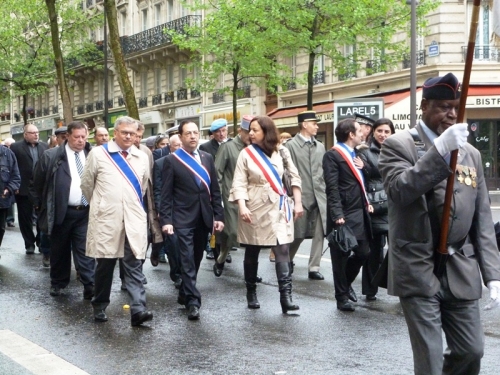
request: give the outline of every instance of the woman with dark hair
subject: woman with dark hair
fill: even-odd
[[[229,201],[239,205],[238,226],[238,242],[245,246],[244,267],[244,273],[247,292],[248,308],[255,309],[260,307],[256,293],[256,282],[258,267],[258,257],[261,249],[271,247],[275,253],[276,261],[275,265],[280,294],[280,301],[283,313],[292,310],[298,310],[299,306],[292,304],[292,284],[289,253],[289,244],[294,240],[293,227],[294,219],[301,217],[303,213],[301,201],[301,182],[300,177],[287,149],[283,147],[279,148],[280,138],[276,127],[272,119],[266,116],[257,116],[251,120],[249,134],[251,145],[240,152],[236,167]],[[288,197],[282,182],[285,163],[291,175],[291,182],[293,193],[293,200]]]
[[[370,253],[363,267],[362,276],[362,294],[366,296],[367,301],[375,301],[378,288],[376,285],[372,285],[372,281],[382,262],[383,258],[383,251],[388,233],[388,222],[387,201],[382,205],[373,204],[375,210],[371,214],[371,224],[373,237],[370,241]],[[381,196],[376,192],[383,192],[384,189],[381,175],[378,169],[378,160],[382,144],[391,135],[395,133],[395,129],[391,120],[386,118],[381,118],[375,122],[369,135],[370,142],[368,148],[361,151],[360,156],[364,165],[362,170],[367,188],[367,192],[369,196],[376,195]]]
[[[155,140],[154,146],[154,150],[159,149],[160,149],[169,145],[169,137],[165,135],[158,135]]]

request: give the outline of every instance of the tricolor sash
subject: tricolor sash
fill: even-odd
[[[142,207],[143,201],[142,190],[140,180],[136,173],[132,167],[123,155],[119,152],[114,152],[110,153],[108,149],[108,144],[103,144],[102,146],[105,151],[105,153],[125,179],[128,183],[135,193],[138,200]]]
[[[198,162],[193,155],[181,148],[178,148],[172,155],[191,172],[197,183],[201,182],[206,188],[210,196],[210,187],[211,181],[210,176],[208,172],[203,165]]]
[[[285,188],[283,186],[282,180],[279,176],[278,172],[275,167],[271,163],[270,158],[265,154],[259,146],[255,145],[251,145],[245,148],[245,150],[261,171],[273,190],[280,196],[280,207],[285,213],[286,222],[292,221],[292,214]]]
[[[352,161],[339,146],[335,146],[331,148],[335,150],[336,150],[347,163],[353,174],[359,183],[365,198],[366,205],[368,206],[369,204],[368,196],[367,196],[365,188],[364,183],[360,175],[360,171],[356,168]]]

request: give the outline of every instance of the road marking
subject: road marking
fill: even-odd
[[[38,345],[9,330],[0,330],[0,352],[19,364],[31,372],[35,375],[49,374],[52,375],[90,375],[82,370]]]

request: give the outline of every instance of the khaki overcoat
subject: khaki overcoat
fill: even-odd
[[[252,223],[245,223],[238,214],[238,243],[270,247],[279,244],[288,244],[294,240],[293,227],[293,218],[287,223],[284,211],[280,209],[280,197],[271,187],[261,170],[244,149],[239,155],[229,199],[230,202],[236,202],[241,199],[246,200],[246,205],[252,214]],[[301,188],[301,179],[287,149],[283,148],[289,166],[292,179],[292,185]],[[271,163],[277,170],[281,179],[284,169],[282,158],[278,152],[273,152],[270,159]]]
[[[137,259],[145,259],[147,247],[147,226],[146,213],[135,192],[129,183],[111,160],[103,146],[95,147],[89,154],[81,180],[81,188],[84,195],[90,204],[89,221],[87,239],[86,256],[100,258],[120,258],[124,256],[125,237],[127,237],[132,251]],[[141,184],[143,197],[150,174],[149,161],[147,155],[132,146],[127,157],[128,162],[135,172]],[[110,141],[107,146],[110,153],[119,152],[119,148],[114,141]]]

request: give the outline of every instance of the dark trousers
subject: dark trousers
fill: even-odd
[[[6,219],[8,211],[8,208],[1,208],[0,211],[0,246],[1,246],[5,232],[6,223]]]
[[[25,249],[34,248],[37,241],[37,237],[33,231],[33,217],[34,209],[32,204],[27,196],[15,195],[18,211],[18,217],[20,230],[25,243]],[[37,225],[37,234],[38,232],[38,223]]]
[[[359,273],[360,269],[365,262],[369,254],[369,243],[365,240],[358,240],[358,247],[350,254],[342,251],[336,246],[330,246],[330,251],[332,264],[335,292],[335,298],[338,300],[347,300],[349,288]]]
[[[173,282],[177,281],[181,276],[181,266],[179,245],[178,240],[177,233],[172,234],[171,236],[167,235],[164,236],[164,244],[163,248],[165,249],[166,256],[167,256],[170,268],[170,277]]]
[[[434,297],[399,297],[408,327],[413,352],[414,366],[414,374],[419,375],[474,375],[480,373],[480,364],[484,348],[484,337],[483,330],[480,320],[480,308],[477,300],[457,300],[450,291],[446,274],[440,278],[441,289]],[[442,331],[444,331],[447,347],[443,355]]]
[[[142,270],[142,264],[141,260],[136,258],[131,249],[127,237],[125,242],[123,262],[124,278],[125,285],[129,294],[131,310],[132,315],[146,310],[146,293],[142,282],[144,277]],[[106,309],[110,302],[110,296],[113,279],[113,276],[117,258],[97,258],[97,264],[95,278],[94,298],[92,300],[93,309]]]
[[[62,225],[54,225],[50,240],[50,262],[51,266],[50,271],[51,285],[65,288],[70,282],[71,265],[72,251],[78,261],[81,282],[85,285],[90,285],[94,284],[95,263],[95,259],[85,256],[86,246],[86,240],[89,210],[78,210],[68,207],[65,217]]]
[[[14,215],[14,203],[12,203],[12,205],[8,208],[7,217],[6,219],[7,223],[14,223],[15,220]]]
[[[201,295],[196,287],[197,275],[203,256],[209,231],[200,218],[196,227],[190,228],[180,228],[174,229],[177,233],[181,267],[181,276],[183,284],[179,291],[179,296],[185,296],[186,306],[193,305],[199,307],[201,306]]]
[[[370,252],[368,258],[363,266],[362,275],[362,295],[376,295],[378,291],[378,285],[372,285],[372,281],[375,275],[379,269],[382,263],[383,259],[383,249],[385,245],[386,241],[386,237],[385,233],[380,235],[374,235],[372,240],[369,242]]]

